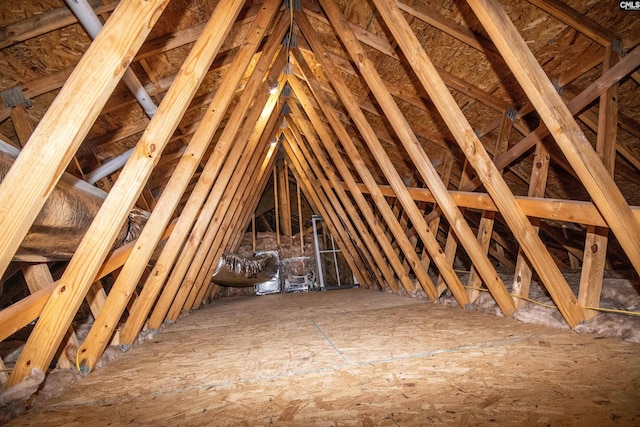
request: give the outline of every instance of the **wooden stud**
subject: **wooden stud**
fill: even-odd
[[[449,266],[454,266],[455,258],[459,242],[458,238],[452,227],[449,226],[445,243],[444,254]],[[470,173],[471,167],[468,161],[465,159],[462,169],[459,184],[459,188],[470,180]],[[441,272],[438,278],[437,283],[437,289],[438,293],[442,293],[446,288],[446,282]],[[470,301],[474,301],[472,299],[473,293],[468,290],[467,291]],[[442,211],[436,203],[438,213]],[[459,208],[461,213],[464,214],[464,208]]]
[[[285,158],[284,166],[285,172],[285,185],[286,189],[285,193],[286,197],[287,213],[287,217],[286,226],[288,227],[289,243],[289,256],[293,258],[293,236],[292,221],[291,192],[289,176],[289,167],[288,163]]]
[[[599,307],[602,288],[602,283],[606,261],[608,237],[608,229],[602,228],[588,227],[583,260],[578,299],[582,306]],[[614,85],[600,98],[596,147],[596,151],[609,172],[613,177],[615,166],[618,114],[618,85]],[[607,47],[604,63],[604,72],[611,67],[613,60],[613,53],[611,47]],[[599,312],[589,309],[586,313],[588,319],[595,317]]]
[[[572,222],[587,225],[593,225],[606,228],[606,222],[597,209],[591,202],[547,198],[543,200],[524,196],[515,196],[516,202],[524,212],[526,216],[565,222]],[[458,206],[472,209],[499,211],[489,194],[451,190],[450,194]],[[428,189],[420,188],[407,188],[413,200],[433,203],[435,200]],[[387,197],[394,196],[393,190],[388,185],[380,185],[379,189]],[[640,221],[640,206],[635,206],[631,208],[636,218]],[[359,184],[357,188],[364,193],[369,192],[363,184]],[[432,220],[431,216],[433,211],[426,217]],[[436,212],[434,217],[438,217],[440,213]],[[346,188],[346,183],[339,184]]]
[[[296,197],[298,212],[298,219],[299,231],[298,235],[300,244],[300,256],[304,256],[304,220],[303,215],[301,195],[300,188],[299,184],[296,181]]]
[[[279,212],[278,181],[277,170],[278,163],[276,163],[276,166],[273,171],[273,178],[272,176],[274,197],[273,198],[274,202],[275,222],[276,238],[276,242],[279,248],[281,243],[280,234],[280,217]]]
[[[95,218],[64,273],[56,290],[49,300],[16,365],[10,383],[15,385],[35,367],[42,369],[47,366],[97,272],[113,241],[167,143],[214,58],[243,2],[239,0],[216,8],[211,19],[211,24],[194,46],[172,86],[133,152],[131,157]],[[89,49],[100,40],[103,33],[109,34],[108,25],[123,8],[118,8]],[[32,146],[41,124],[25,149]],[[120,27],[119,40],[129,32]],[[95,91],[96,80],[93,74],[91,80]],[[105,57],[103,53],[100,67],[104,67]]]
[[[246,43],[238,52],[234,60],[212,102],[216,107],[207,111],[167,184],[158,203],[137,240],[136,248],[123,267],[122,273],[115,282],[107,299],[105,308],[97,317],[85,341],[78,351],[81,368],[88,372],[94,367],[109,341],[121,316],[157,245],[163,232],[200,162],[232,99],[236,89],[266,30],[277,10],[277,0],[270,0],[254,22]],[[212,22],[209,26],[214,27],[216,23]]]
[[[368,244],[374,243],[364,228],[358,227],[363,225],[359,220],[359,216],[351,216],[356,212],[345,192],[331,185],[330,181],[336,179],[335,175],[324,157],[313,155],[308,149],[299,130],[295,125],[289,124],[289,128],[285,130],[289,151],[295,155],[299,164],[303,167],[308,167],[310,171],[299,171],[300,176],[304,174],[310,177],[315,176],[315,180],[319,183],[329,203],[325,208],[332,215],[342,220],[342,227],[346,233],[342,238],[342,251],[350,254],[356,268],[354,272],[363,286],[370,287],[372,281],[365,278],[364,271],[373,273],[375,279],[379,284],[383,278],[378,274],[372,253],[376,249]],[[318,149],[317,142],[310,132],[305,131],[310,147],[314,142]],[[302,124],[299,109],[294,105],[292,111],[298,122]]]
[[[482,215],[478,230],[477,237],[481,247],[485,254],[488,254],[494,227],[495,219],[495,212],[491,211],[482,211]],[[505,112],[501,125],[493,152],[493,158],[504,153],[507,149],[512,126],[512,122]],[[472,302],[476,300],[480,292],[478,289],[481,285],[481,279],[476,270],[475,266],[472,264],[467,283],[469,296]],[[514,305],[517,306],[514,300]]]
[[[250,187],[251,193],[249,201],[245,206],[244,210],[240,217],[241,217],[239,224],[246,223],[248,216],[255,210],[254,206],[257,206],[266,188],[270,174],[270,171],[274,166],[276,158],[276,154],[280,148],[281,144],[279,141],[274,145],[270,144],[258,173],[257,185]],[[236,252],[243,236],[241,232],[241,228],[239,228],[236,236],[232,238],[228,246],[232,251]]]
[[[256,251],[256,235],[257,231],[256,230],[255,217],[255,213],[253,213],[251,219],[251,223],[252,243],[252,252],[255,253]]]
[[[95,120],[106,101],[126,69],[133,55],[141,45],[169,0],[151,0],[143,3],[133,2],[123,4],[104,27],[100,34],[89,47],[38,126],[0,185],[0,229],[4,230],[4,236],[0,243],[0,274],[4,272],[44,203]],[[21,379],[11,381],[13,385]],[[19,367],[18,376],[23,374]],[[37,170],[37,175],[31,172]]]
[[[577,300],[542,242],[534,231],[532,226],[515,201],[514,197],[480,142],[417,39],[393,1],[389,0],[374,0],[377,9],[402,49],[416,75],[431,98],[467,158],[482,180],[516,238],[524,248],[527,255],[536,269],[569,325],[574,327],[584,320],[584,314],[577,304]],[[509,298],[512,306],[514,302]]]
[[[31,294],[51,287],[54,283],[54,281],[48,266],[46,263],[34,264],[22,263],[21,266],[24,278]],[[75,362],[69,360],[64,352],[63,352],[58,355],[58,365],[63,368],[71,368],[75,366]],[[68,328],[69,341],[77,346],[78,345],[78,341],[72,327]]]
[[[494,0],[468,0],[469,4],[502,54],[507,64],[546,124],[551,133],[617,238],[636,271],[640,274],[640,222],[635,219],[627,203],[610,174],[589,143],[567,107],[558,94],[513,24],[500,4]]]
[[[11,108],[11,119],[17,136],[20,143],[21,147],[24,147],[28,140],[31,136],[35,128],[30,118],[27,110],[24,105],[21,104]]]
[[[284,237],[291,237],[291,212],[289,198],[287,191],[288,191],[288,176],[287,163],[285,159],[278,163],[279,167],[277,168],[278,174],[278,187],[279,207],[280,229]]]
[[[245,87],[245,96],[241,97],[216,144],[214,149],[186,204],[176,225],[176,230],[170,237],[159,257],[148,280],[144,284],[138,303],[126,322],[121,335],[121,340],[125,343],[132,343],[140,331],[167,278],[189,235],[191,229],[223,164],[225,158],[231,148],[238,129],[250,104],[261,85],[262,79],[267,71],[273,56],[280,47],[280,43],[276,41],[281,36],[283,37],[287,27],[286,20],[281,20],[272,34]],[[161,324],[172,300],[176,293],[179,282],[173,281],[171,287],[167,284],[158,303],[159,311],[165,310],[157,327]]]
[[[539,141],[536,146],[533,158],[533,167],[530,177],[528,195],[529,197],[544,198],[545,193],[550,162],[550,155],[543,141]],[[512,290],[515,305],[519,308],[523,306],[526,302],[522,297],[528,297],[533,273],[531,265],[521,248],[518,251],[514,274]],[[540,225],[540,218],[531,218],[531,222],[536,233]]]

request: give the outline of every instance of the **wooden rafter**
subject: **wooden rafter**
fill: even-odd
[[[381,254],[376,244],[362,221],[353,204],[343,189],[338,189],[336,185],[338,179],[329,162],[322,151],[319,142],[312,132],[309,125],[302,119],[300,111],[295,103],[291,103],[292,107],[291,122],[284,133],[294,153],[297,147],[304,158],[308,159],[310,165],[316,176],[326,175],[326,179],[321,179],[321,184],[327,194],[335,193],[340,203],[333,202],[334,209],[343,220],[345,227],[368,266],[368,271],[372,272],[376,279],[377,283],[390,283],[394,290],[397,291],[393,274],[388,264]],[[306,136],[307,145],[298,127],[302,128]],[[366,210],[369,206],[364,206]]]
[[[391,265],[397,278],[405,288],[412,286],[410,279],[388,241],[385,237],[379,224],[375,219],[373,211],[362,194],[356,187],[356,182],[342,157],[338,152],[336,144],[332,140],[326,128],[319,126],[319,117],[312,107],[309,101],[295,77],[288,79],[300,102],[314,126],[325,149],[339,174],[351,190],[351,194],[363,217],[376,240],[377,244],[372,240],[363,224],[357,221],[358,216],[352,208],[348,210],[351,219],[358,228],[363,239],[372,253],[373,258],[378,262],[386,260],[381,253],[385,254],[387,263]],[[389,266],[378,265],[385,277],[387,286],[395,292],[399,291],[397,283]],[[296,58],[312,90],[318,90],[318,83],[300,58]],[[317,158],[321,158],[320,144],[311,136],[307,135],[308,140],[316,153]],[[338,138],[345,138],[342,129],[334,125]],[[319,99],[320,106],[326,108],[326,104],[320,96]],[[327,110],[331,121],[331,110]],[[293,106],[295,113],[297,107]],[[324,166],[329,166],[327,161]],[[298,120],[294,115],[294,120]],[[382,253],[378,250],[378,245]]]
[[[607,170],[573,118],[572,114],[560,97],[502,7],[494,0],[470,0],[469,3],[502,54],[508,65],[533,103],[563,152],[621,244],[635,269],[640,273],[640,223],[634,217],[626,201]]]
[[[349,28],[341,22],[339,12],[332,0],[322,0],[321,2],[333,26],[374,94],[411,159],[435,198],[477,268],[485,283],[503,312],[508,316],[515,309],[503,283],[488,259],[482,252],[476,238],[448,193],[438,174],[389,93],[384,87],[378,74],[359,44],[353,42],[353,36],[349,34]],[[427,224],[407,192],[403,182],[389,170],[385,170],[385,175],[402,203],[413,224],[421,231],[429,230]],[[446,269],[438,260],[437,251],[430,249],[431,255],[450,288],[454,287],[453,283],[459,280],[449,265]],[[427,233],[419,233],[426,246],[433,234]],[[367,140],[372,152],[380,153],[372,144],[372,140]],[[380,155],[375,158],[380,163],[385,161]],[[451,292],[456,293],[455,287]]]
[[[482,180],[509,226],[537,271],[569,325],[575,328],[584,318],[584,314],[577,304],[577,300],[547,250],[523,212],[516,203],[514,197],[478,139],[418,41],[393,1],[374,0],[376,7],[405,54],[418,78],[429,95],[468,159]]]
[[[47,366],[87,291],[93,278],[107,254],[118,230],[124,221],[168,140],[196,90],[201,79],[208,69],[240,9],[242,0],[215,9],[210,27],[196,43],[182,68],[183,72],[176,80],[144,134],[125,169],[102,206],[62,277],[56,291],[49,300],[13,372],[11,384],[19,382],[35,367],[42,369]],[[103,34],[111,42],[107,35],[114,30],[122,36],[135,27],[131,22],[131,16],[140,18],[140,14],[146,10],[139,5],[132,10],[118,8],[91,46],[98,46],[98,53],[104,58],[105,53],[111,50],[120,51],[115,47],[101,44]],[[69,130],[76,128],[76,136],[69,140],[84,138],[80,127],[90,114],[80,123],[71,123]],[[38,129],[48,128],[40,124],[26,149],[38,145]],[[48,113],[53,116],[51,120],[55,123],[57,110],[52,107]],[[155,12],[164,5],[155,5],[147,13]],[[94,88],[99,79],[86,79]],[[7,174],[2,187],[12,181]],[[13,251],[10,245],[5,245],[3,252]],[[123,19],[116,19],[118,12],[125,14]],[[27,159],[38,152],[25,154],[23,158]],[[36,200],[23,197],[36,206]],[[30,220],[26,212],[23,223]],[[62,158],[62,165],[68,163],[68,159]],[[96,111],[96,106],[84,107]],[[118,63],[118,68],[127,68]],[[100,106],[98,99],[93,101]],[[142,30],[141,36],[147,34]]]
[[[265,30],[275,15],[278,5],[278,0],[270,0],[253,22],[254,30],[250,31],[245,44],[237,53],[234,60],[212,102],[217,108],[208,110],[180,160],[139,238],[136,252],[130,256],[112,287],[105,307],[97,317],[84,343],[78,351],[81,367],[88,371],[94,367],[107,344],[127,303],[154,251],[156,246],[192,176],[199,164],[211,140],[219,125],[241,79],[261,40]],[[286,27],[286,21],[281,20],[282,33]]]

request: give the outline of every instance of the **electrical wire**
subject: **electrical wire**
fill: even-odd
[[[609,312],[613,313],[631,315],[636,316],[640,316],[640,312],[634,311],[611,309],[599,307],[585,306],[581,306],[581,308],[588,309],[596,311]],[[529,298],[514,294],[509,293],[510,296],[524,300],[535,304],[554,309],[558,309],[558,307],[554,305],[549,305]],[[478,291],[489,292],[489,290],[484,288],[479,288],[467,286],[463,286],[464,288]]]

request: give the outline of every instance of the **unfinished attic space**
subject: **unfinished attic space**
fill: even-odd
[[[15,425],[487,425],[640,425],[640,8],[636,1],[550,0],[0,0],[0,424]]]

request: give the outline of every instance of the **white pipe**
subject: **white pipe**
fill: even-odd
[[[67,5],[75,15],[92,39],[95,39],[102,28],[103,24],[94,11],[90,4],[85,0],[65,0]],[[157,110],[157,107],[133,71],[129,67],[124,74],[122,80],[133,94],[143,109],[146,115],[151,119]]]
[[[130,149],[108,161],[93,171],[89,173],[84,176],[84,180],[90,184],[94,184],[101,179],[107,177],[121,168],[125,165],[127,161],[134,149],[135,148],[130,148]]]

